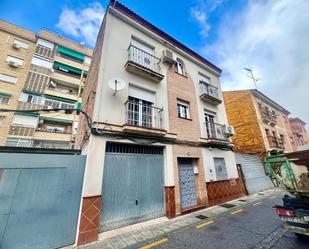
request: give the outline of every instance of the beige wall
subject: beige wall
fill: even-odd
[[[35,49],[35,35],[34,33],[9,23],[0,20],[0,73],[12,76],[17,77],[17,81],[16,84],[7,83],[7,82],[0,81],[0,92],[11,94],[11,96],[9,104],[0,104],[0,108],[9,109],[16,109],[20,93],[24,85],[27,71],[30,65],[31,59]],[[0,146],[5,145],[6,138],[11,124],[13,113],[6,113],[4,114],[0,113],[1,116],[5,116],[0,120]],[[16,68],[11,67],[7,64],[6,59],[8,55],[10,55],[24,60],[23,66]],[[16,49],[11,46],[15,38],[28,44],[29,44],[29,48],[27,49],[22,48]]]

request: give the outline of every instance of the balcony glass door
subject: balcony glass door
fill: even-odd
[[[128,108],[127,112],[128,118],[128,124],[133,125],[150,128],[154,127],[153,126],[153,103],[152,103],[148,101],[136,98],[129,96],[128,101]]]
[[[155,69],[155,64],[154,49],[151,47],[135,39],[132,39],[131,44],[132,47],[131,52],[131,60],[138,64],[148,68],[154,71]]]
[[[217,137],[216,134],[215,120],[215,116],[208,113],[205,113],[205,118],[207,133],[209,138],[215,138]]]

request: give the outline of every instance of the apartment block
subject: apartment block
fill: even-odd
[[[258,90],[255,89],[251,90],[227,91],[223,92],[229,123],[232,124],[235,130],[235,134],[233,137],[233,141],[236,151],[244,153],[258,153],[262,159],[266,156],[280,153],[293,151],[293,146],[294,140],[288,116],[289,116],[290,112]]]
[[[309,137],[308,132],[305,127],[306,123],[302,120],[299,118],[290,118],[289,120],[293,136],[294,140],[293,145],[293,149],[294,151],[297,150],[297,147],[309,144]]]
[[[140,222],[164,216],[169,218],[239,197],[245,194],[243,182],[238,175],[231,137],[234,133],[228,122],[220,82],[221,69],[216,66],[144,19],[117,1],[111,1],[106,11],[100,30],[89,75],[84,92],[82,109],[89,115],[88,119],[82,114],[79,127],[76,148],[82,147],[82,153],[87,155],[83,193],[82,211],[79,230],[79,245],[98,239],[98,233]],[[87,210],[93,210],[91,215]]]
[[[79,115],[75,112],[27,112],[23,110],[33,110],[59,108],[64,109],[77,109],[81,107],[81,98],[92,55],[92,50],[42,28],[39,33],[35,33],[4,21],[0,21],[0,31],[1,55],[3,59],[0,63],[0,108],[18,110],[14,113],[0,113],[0,146],[32,147],[45,148],[58,148],[67,149],[72,148],[75,140],[78,124]]]

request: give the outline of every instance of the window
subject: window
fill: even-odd
[[[5,94],[1,94],[0,92],[0,104],[8,104],[10,100],[10,98],[11,96]]]
[[[41,58],[39,57],[33,56],[32,59],[31,63],[38,66],[43,67],[50,69],[52,68],[52,62]]]
[[[11,56],[7,56],[6,62],[9,63],[11,62],[16,63],[17,66],[22,66],[24,62],[24,60],[16,57]]]
[[[22,48],[27,49],[29,48],[29,44],[23,41],[16,39],[14,39],[13,43],[18,45],[18,46]]]
[[[22,115],[19,114],[15,114],[12,121],[12,126],[17,126],[31,128],[36,128],[37,126],[38,121],[38,117]]]
[[[8,138],[6,142],[6,146],[17,147],[30,147],[32,143],[31,144],[31,140],[27,139],[17,138]]]
[[[184,76],[185,76],[185,69],[183,61],[178,58],[176,60],[176,64],[177,68],[176,69],[178,74],[180,74]]]
[[[153,103],[148,101],[136,98],[129,96],[128,99],[128,113],[127,111],[128,119],[128,124],[140,126],[149,128],[153,127],[153,117],[154,119],[153,111]]]
[[[225,163],[225,159],[223,158],[214,158],[214,162],[216,173],[216,179],[219,180],[226,180],[228,178],[227,173],[226,165]]]
[[[189,103],[187,102],[181,101],[177,101],[177,107],[178,117],[186,119],[190,119]]]
[[[142,66],[150,69],[154,71],[157,69],[157,64],[156,66],[157,61],[155,57],[154,56],[154,48],[143,42],[136,39],[132,38],[129,53],[129,60],[130,60]]]
[[[40,96],[30,94],[26,93],[21,93],[19,101],[29,103],[40,105],[43,105],[43,102],[44,98]]]
[[[55,109],[55,108],[58,109],[73,109],[75,108],[75,104],[68,103],[55,100],[49,99],[45,99],[44,108]]]
[[[44,47],[49,49],[52,50],[54,49],[54,45],[53,43],[46,40],[44,40],[40,38],[38,38],[37,43],[38,46]]]
[[[71,147],[70,142],[64,141],[60,141],[42,140],[34,140],[33,145],[33,147],[38,148],[49,148],[66,149],[70,149]]]
[[[7,83],[16,84],[17,81],[17,77],[12,76],[0,73],[0,81],[6,82]]]

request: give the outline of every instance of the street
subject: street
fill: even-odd
[[[218,248],[270,248],[283,249],[294,248],[301,249],[309,248],[309,240],[298,239],[295,235],[285,231],[281,228],[282,222],[275,213],[272,207],[276,204],[281,204],[281,196],[269,197],[248,206],[234,210],[216,218],[203,220],[198,224],[186,227],[176,231],[166,234],[154,241],[133,246],[129,248],[137,248],[184,249],[190,248],[194,249],[205,248],[213,249]]]

